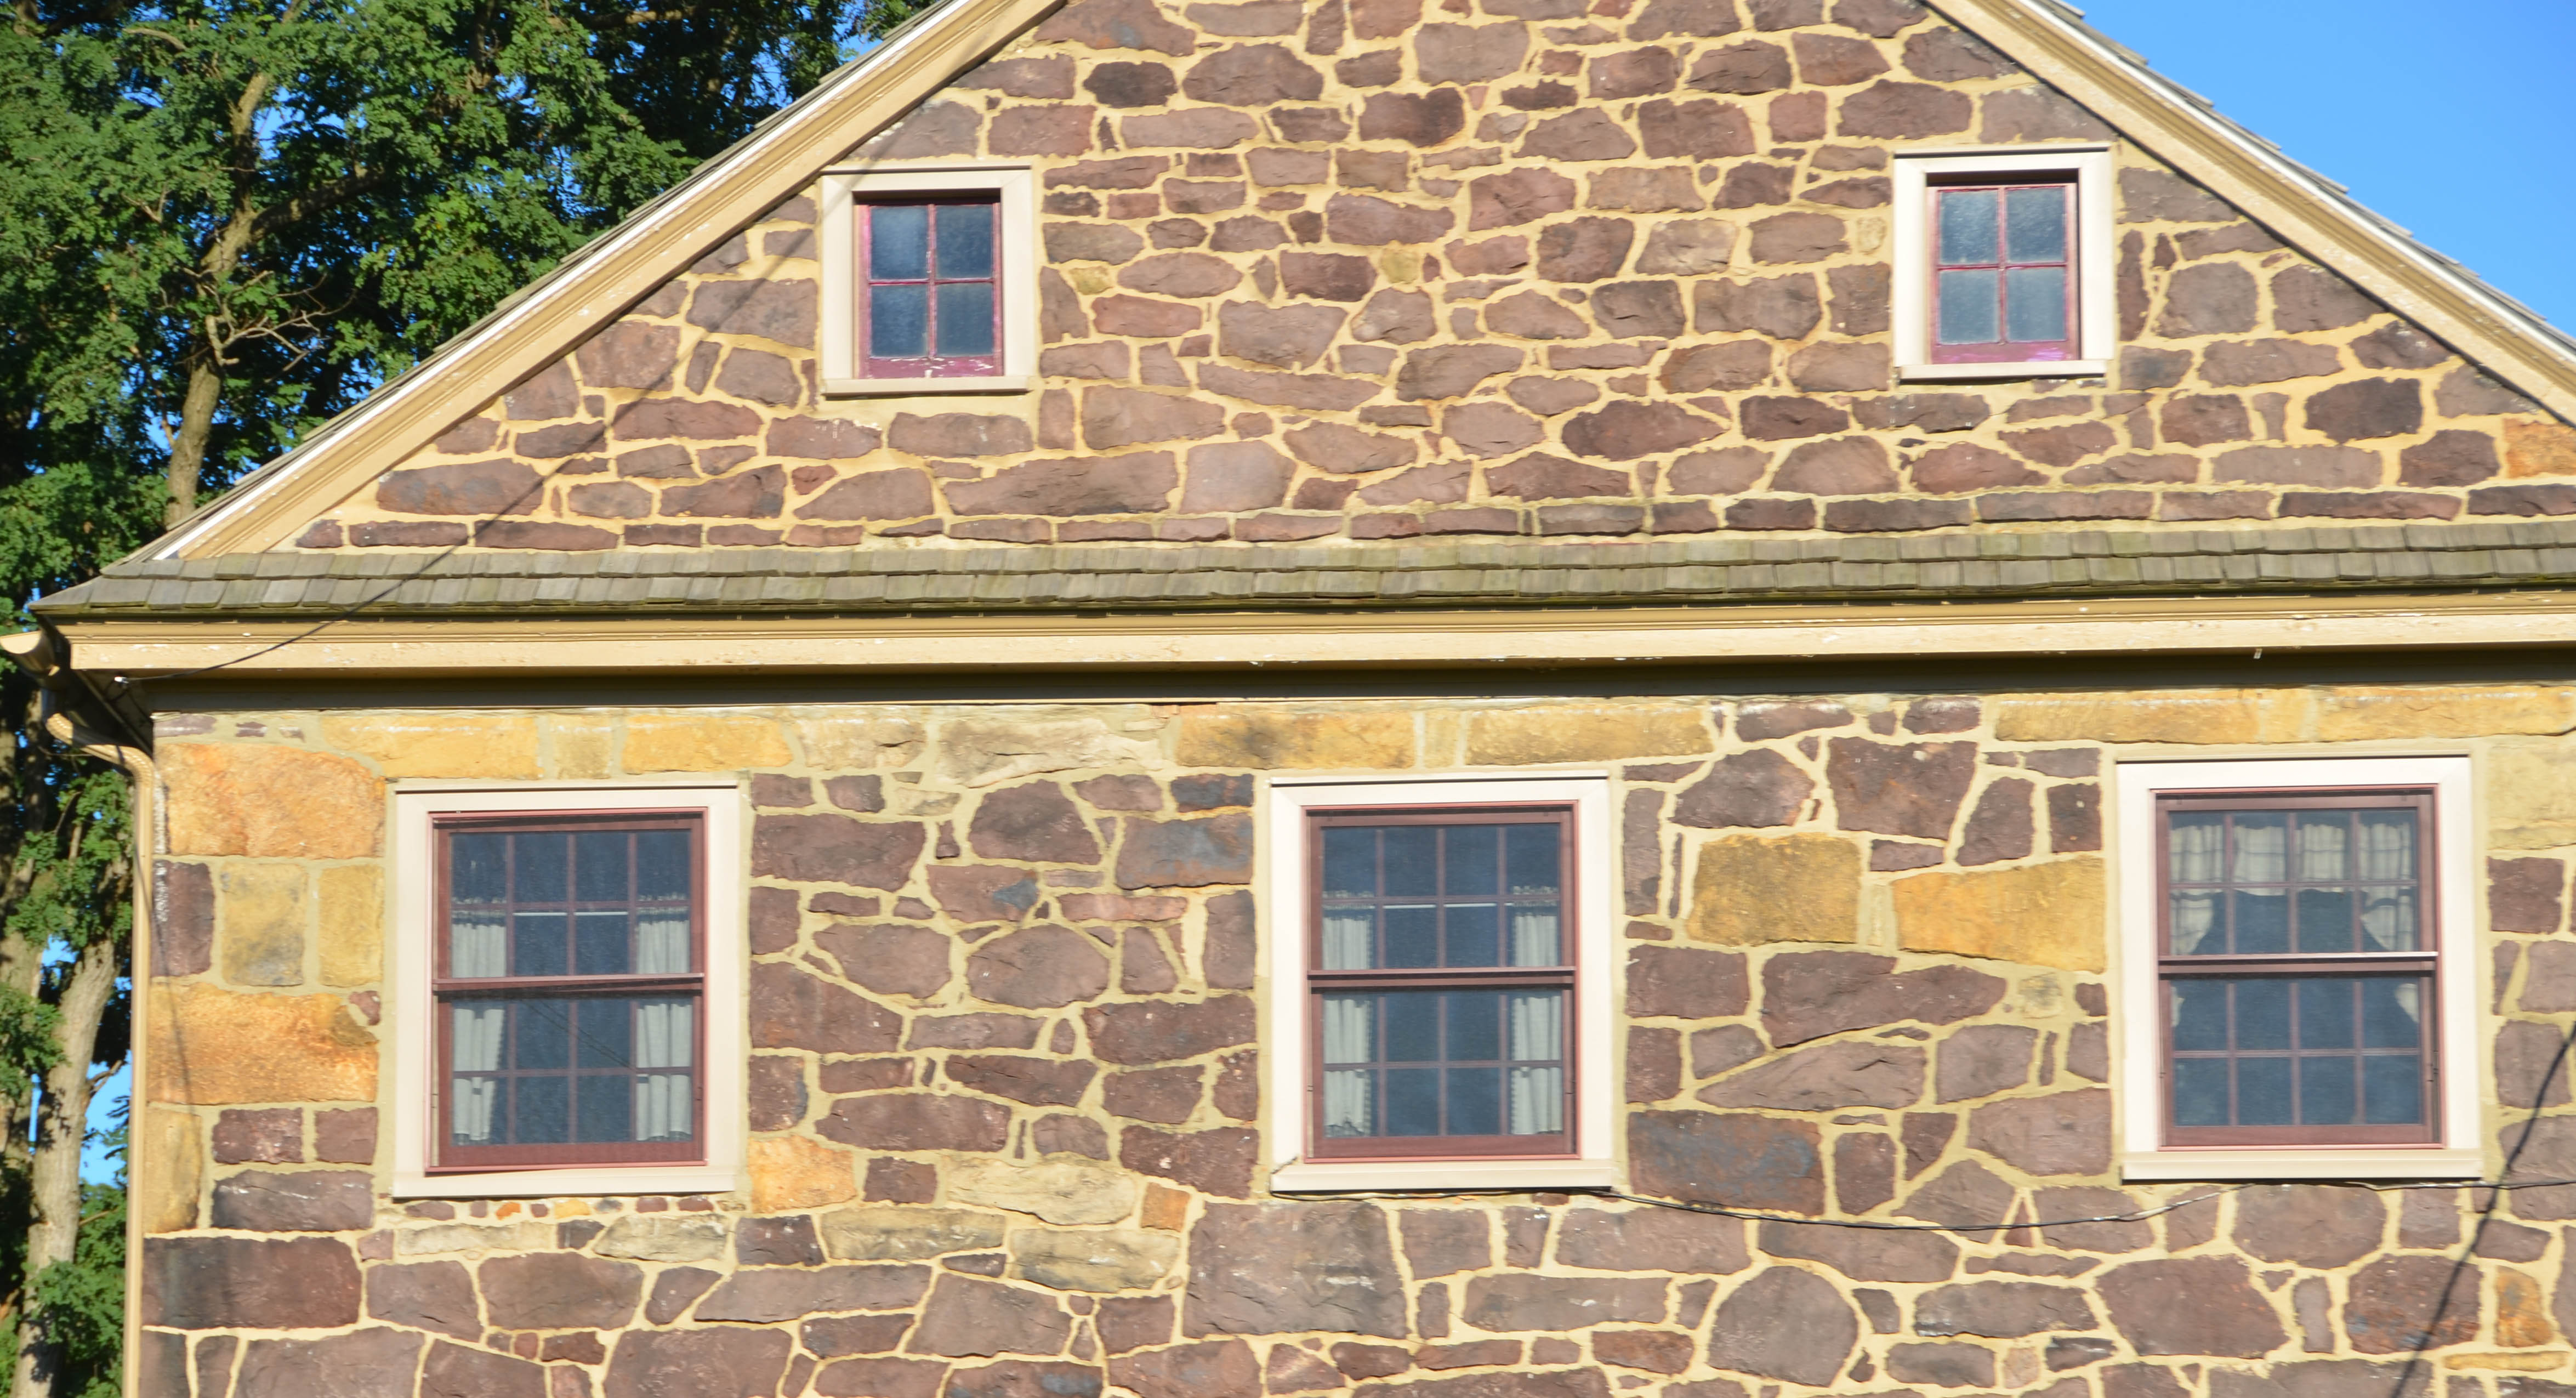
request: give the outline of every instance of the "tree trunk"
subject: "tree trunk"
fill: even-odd
[[[118,959],[116,940],[104,936],[81,951],[72,966],[61,997],[60,1060],[46,1073],[37,1112],[31,1183],[35,1218],[28,1237],[22,1294],[31,1295],[36,1280],[47,1267],[72,1260],[81,1216],[80,1167],[91,1095],[90,1061],[101,1016],[114,993]],[[11,1398],[54,1398],[54,1378],[59,1366],[39,1311],[30,1304],[23,1314]],[[103,895],[118,896],[122,889],[101,889]]]
[[[195,512],[199,483],[212,431],[223,379],[221,367],[214,362],[215,352],[210,348],[191,359],[179,425],[173,435],[167,471],[167,501],[164,528],[174,528]]]

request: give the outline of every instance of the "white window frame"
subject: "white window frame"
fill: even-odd
[[[470,1198],[729,1193],[743,1186],[747,1146],[747,964],[744,795],[738,781],[497,784],[396,782],[389,890],[393,939],[388,979],[394,1198]],[[452,814],[527,814],[628,809],[697,811],[704,823],[704,1034],[703,1091],[706,1155],[703,1163],[508,1168],[468,1173],[429,1173],[438,1063],[433,985],[437,920],[434,818]]]
[[[1035,381],[1038,351],[1038,233],[1035,216],[1035,173],[1026,166],[957,166],[953,167],[849,168],[826,170],[820,181],[819,235],[821,264],[820,367],[822,393],[835,396],[970,394],[1027,391]],[[854,205],[864,198],[902,194],[947,195],[993,192],[999,203],[997,291],[1002,303],[999,374],[973,377],[871,378],[859,374],[855,303],[858,282]]]
[[[2117,1039],[2121,1175],[2128,1180],[2475,1179],[2486,1167],[2479,1118],[2490,1078],[2483,1042],[2486,966],[2479,954],[2472,761],[2466,756],[2362,757],[2303,756],[2209,761],[2121,761],[2115,768],[2117,891]],[[2162,1049],[2157,1027],[2159,980],[2155,804],[2159,794],[2220,790],[2358,787],[2430,787],[2436,814],[2430,869],[2435,886],[2440,1104],[2438,1142],[2417,1146],[2174,1147],[2162,1145]]]
[[[1620,1098],[1617,938],[1614,933],[1613,821],[1607,772],[1491,775],[1271,778],[1265,795],[1261,877],[1264,1049],[1268,1056],[1264,1120],[1273,1192],[1442,1188],[1604,1188],[1618,1185],[1615,1136]],[[1576,1157],[1541,1160],[1477,1159],[1402,1161],[1303,1158],[1309,1132],[1307,937],[1309,918],[1307,811],[1354,806],[1436,808],[1494,804],[1572,806],[1575,830],[1574,926],[1577,972],[1575,991]]]
[[[1954,381],[2107,375],[2117,351],[2113,156],[2108,144],[2090,143],[2030,147],[1962,147],[1896,153],[1894,158],[1893,279],[1892,307],[1897,376],[1905,381]],[[2077,215],[2072,252],[2076,263],[2079,356],[2076,360],[1945,364],[1932,362],[1930,288],[1931,231],[1926,210],[1931,179],[1943,176],[2008,176],[2071,172],[2076,182]]]

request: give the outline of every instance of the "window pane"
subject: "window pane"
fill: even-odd
[[[1945,265],[1992,263],[1998,259],[1998,190],[1965,190],[1938,194],[1938,260]]]
[[[1518,904],[1509,909],[1512,965],[1522,967],[1556,966],[1564,964],[1559,913],[1556,905]]]
[[[2374,1049],[2411,1049],[2423,1046],[2421,1008],[2427,982],[2383,976],[2362,982],[2362,1044]]]
[[[1325,1134],[1329,1137],[1389,1135],[1550,1135],[1563,1130],[1564,990],[1387,991],[1322,995]]]
[[[1441,996],[1435,992],[1391,992],[1379,997],[1385,1061],[1394,1062],[1435,1062],[1441,1060]]]
[[[497,977],[507,974],[507,918],[499,913],[469,913],[450,910],[450,962],[448,974],[455,977]]]
[[[1450,904],[1447,909],[1448,927],[1443,964],[1449,966],[1493,966],[1502,964],[1501,906],[1490,903],[1476,904]]]
[[[2276,979],[2248,979],[2234,982],[2234,1046],[2240,1050],[2277,1050],[2290,1048],[2290,982]]]
[[[1323,852],[1323,896],[1328,898],[1373,896],[1377,890],[1377,831],[1358,827],[1327,827],[1322,830]]]
[[[571,1080],[567,1075],[517,1076],[510,1080],[512,1102],[511,1135],[506,1144],[558,1144],[569,1140]]]
[[[511,836],[515,859],[514,881],[511,896],[519,904],[564,902],[568,894],[569,836],[558,832],[529,832]]]
[[[513,939],[510,974],[517,976],[560,976],[570,973],[567,916],[560,912],[518,912],[513,917]]]
[[[623,1076],[590,1075],[577,1080],[578,1123],[576,1139],[587,1142],[622,1142],[636,1139],[633,1110],[635,1099],[630,1080]]]
[[[460,832],[450,837],[450,860],[449,894],[452,904],[478,904],[503,902],[507,898],[506,835]]]
[[[2414,951],[2420,949],[2416,889],[2412,886],[2365,888],[2357,892],[2362,951]]]
[[[2220,924],[2221,897],[2216,891],[2175,891],[2170,898],[2170,950],[2174,955],[2215,954],[2225,952],[2225,936]]]
[[[2279,889],[2240,890],[2230,895],[2234,936],[2232,950],[2239,954],[2279,953],[2290,950],[2289,927],[2289,897]]]
[[[685,996],[491,1000],[450,1006],[450,1136],[455,1145],[497,1146],[572,1142],[688,1141],[695,1132],[695,1002]]]
[[[2230,1060],[2224,1058],[2181,1059],[2173,1065],[2173,1123],[2178,1126],[2225,1126],[2231,1124],[2229,1069]]]
[[[1384,842],[1383,865],[1384,893],[1389,896],[1432,896],[1438,891],[1438,852],[1439,828],[1431,826],[1400,826],[1384,828],[1382,832]]]
[[[943,283],[937,287],[938,342],[936,353],[942,356],[983,356],[995,353],[994,288],[990,282]]]
[[[1437,1068],[1406,1068],[1384,1070],[1386,1134],[1398,1136],[1430,1136],[1440,1134],[1440,1094],[1441,1070]]]
[[[2009,269],[2005,274],[2008,317],[2006,338],[2015,343],[2058,343],[2068,340],[2067,274],[2063,267]]]
[[[2295,1110],[2292,1092],[2292,1060],[2286,1057],[2237,1059],[2237,1125],[2295,1125]]]
[[[2418,1125],[2426,1121],[2422,1076],[2424,1067],[2420,1055],[2374,1055],[2363,1058],[2364,1122],[2374,1125]]]
[[[584,902],[628,902],[630,895],[627,864],[631,833],[624,831],[583,832],[574,838],[575,901]]]
[[[1446,828],[1443,892],[1451,896],[1489,896],[1498,891],[1500,876],[1500,826],[1460,826]]]
[[[1430,967],[1438,965],[1438,908],[1433,905],[1400,905],[1383,909],[1385,933],[1384,966],[1400,968]]]
[[[575,914],[575,973],[587,975],[606,975],[625,974],[632,969],[629,913],[586,911]]]
[[[2038,186],[2012,189],[2006,192],[2006,260],[2018,263],[2066,261],[2067,246],[2067,190],[2065,186]]]
[[[2338,1055],[2304,1057],[2299,1060],[2300,1123],[2304,1125],[2340,1125],[2353,1123],[2359,1115],[2356,1058]]]
[[[687,830],[647,830],[634,833],[634,854],[636,874],[635,896],[642,901],[680,901],[692,897],[693,869],[690,855],[691,837]]]
[[[1554,824],[1519,824],[1505,827],[1508,871],[1507,892],[1516,895],[1543,895],[1557,893],[1562,875],[1560,827]]]
[[[1938,274],[1938,342],[1946,344],[1992,344],[2001,337],[1997,299],[1999,274],[1991,270],[1943,271]]]
[[[1367,909],[1328,911],[1323,916],[1323,932],[1320,963],[1324,969],[1365,969],[1374,965],[1376,920],[1374,913]]]
[[[1374,1072],[1361,1070],[1328,1070],[1324,1075],[1324,1133],[1328,1138],[1374,1135],[1375,1110]]]
[[[940,278],[991,279],[996,276],[994,231],[996,206],[991,204],[952,204],[937,207],[937,271]]]
[[[2267,884],[2284,882],[2290,877],[2288,859],[2288,827],[2285,815],[2271,812],[2242,812],[2230,818],[2232,846],[2229,875],[2233,882]]]
[[[927,287],[918,284],[906,285],[881,285],[870,288],[868,300],[869,356],[877,358],[920,358],[928,353],[928,316]]]
[[[2351,952],[2356,950],[2354,893],[2348,888],[2301,888],[2295,894],[2294,907],[2296,916],[2298,950],[2305,952]]]
[[[2224,870],[2225,817],[2219,812],[2174,811],[2168,813],[2168,877],[2173,883],[2206,884],[2221,882]]]
[[[1446,1072],[1448,1097],[1445,1123],[1441,1135],[1503,1135],[1503,1069],[1498,1065],[1449,1068]]]
[[[1494,991],[1451,992],[1445,996],[1447,1058],[1451,1061],[1493,1061],[1502,1055],[1502,993]]]
[[[928,275],[929,207],[920,205],[876,205],[869,208],[869,277],[873,280],[921,279]]]
[[[622,999],[576,1001],[575,1062],[581,1068],[625,1068],[635,1066],[634,1041],[634,1016],[638,1010],[635,1002]]]
[[[2176,1051],[2224,1051],[2228,1046],[2228,981],[2195,977],[2171,982],[2172,1009],[2171,1042]]]
[[[2357,981],[2337,979],[2297,981],[2298,1020],[2298,1046],[2303,1049],[2348,1049],[2355,1046],[2355,1004]]]
[[[529,1001],[511,1002],[512,1037],[511,1068],[518,1070],[562,1068],[570,1065],[571,1031],[571,1007],[569,1001]]]

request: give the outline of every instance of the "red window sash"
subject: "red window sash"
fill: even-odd
[[[1930,183],[1925,191],[1928,350],[1930,362],[1947,364],[2061,362],[2079,359],[2082,334],[2078,257],[2080,207],[2074,178],[2061,176],[2019,181]],[[2020,262],[2006,260],[2000,208],[1995,262],[1945,263],[1941,260],[1941,201],[1944,194],[1987,190],[2004,191],[2052,186],[2063,190],[2066,203],[2066,246],[2063,260]],[[2066,338],[2053,341],[2015,341],[2004,339],[1984,343],[1945,344],[1941,335],[1942,272],[1952,270],[1994,270],[1997,274],[1996,316],[1999,336],[2009,334],[2007,272],[2015,268],[2064,268]]]
[[[856,252],[855,363],[860,377],[874,379],[995,377],[1001,373],[1005,292],[1001,274],[1003,228],[999,198],[956,197],[921,199],[887,199],[857,202],[853,208],[857,225]],[[992,210],[994,262],[989,278],[943,278],[938,275],[936,215],[932,216],[925,253],[924,279],[873,279],[873,208],[917,205],[940,207],[985,207]],[[872,356],[871,316],[874,288],[884,285],[922,285],[925,289],[926,347],[935,351],[938,344],[938,286],[973,283],[989,284],[992,288],[993,353],[988,355],[896,357]]]

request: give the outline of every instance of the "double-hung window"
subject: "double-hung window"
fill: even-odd
[[[2114,346],[2110,155],[2104,147],[2054,147],[2005,153],[1914,152],[1896,158],[1894,314],[1899,374],[1907,379],[1958,379],[2096,375],[2107,372]]]
[[[1287,1190],[1469,1180],[1537,1186],[1607,1184],[1612,1093],[1605,779],[1273,784],[1269,936],[1272,959],[1272,1188]]]
[[[394,792],[393,927],[389,1016],[396,1196],[501,1197],[534,1194],[725,1192],[740,1186],[746,1142],[740,789],[732,783],[596,784],[499,788],[402,782]]]
[[[1011,391],[1026,388],[1035,370],[1037,294],[1031,172],[1023,168],[838,171],[825,174],[821,184],[820,237],[822,264],[821,369],[824,392],[837,395]]]
[[[2359,759],[2124,767],[2124,814],[2145,826],[2123,834],[2137,890],[2125,934],[2131,946],[2130,1047],[2152,1070],[2152,1081],[2128,1082],[2131,1154],[2219,1158],[2346,1160],[2378,1150],[2399,1161],[2450,1145],[2474,1152],[2476,1060],[2466,1034],[2473,964],[2461,945],[2466,914],[2457,904],[2465,763],[2446,759]]]

